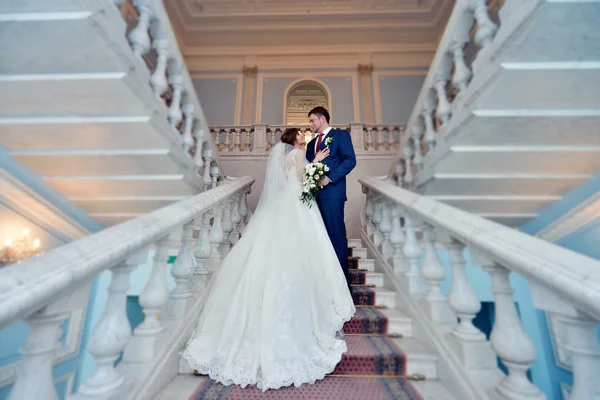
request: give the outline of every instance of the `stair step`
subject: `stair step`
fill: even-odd
[[[365,287],[352,287],[352,294],[355,304],[359,306],[383,306],[389,308],[395,308],[396,304],[396,293],[380,287],[371,288]]]
[[[367,255],[367,249],[363,247],[348,247],[348,255],[349,257],[368,258]]]
[[[360,239],[348,239],[348,247],[363,247],[362,244],[362,240]]]
[[[437,379],[437,366],[438,356],[421,343],[418,339],[411,337],[393,338],[392,339],[399,348],[403,351],[406,356],[406,375],[419,374],[423,375],[428,379]]]
[[[457,400],[457,398],[453,395],[450,392],[440,381],[428,379],[424,381],[414,381],[410,383],[416,390],[420,395],[422,400]]]
[[[352,280],[352,284],[359,285],[374,285],[377,287],[383,287],[384,283],[384,274],[376,272],[366,272],[358,270],[350,270]]]
[[[387,317],[388,321],[388,334],[400,334],[405,337],[412,337],[412,325],[413,319],[405,314],[397,308],[389,308],[387,309],[380,309],[381,313]]]

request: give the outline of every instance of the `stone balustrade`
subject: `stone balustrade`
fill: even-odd
[[[455,113],[463,107],[471,82],[481,71],[481,65],[499,28],[495,20],[501,21],[504,7],[509,8],[520,2],[513,0],[457,0],[425,80],[406,128],[406,132],[397,155],[397,162],[390,171],[390,175],[402,175],[404,184],[410,187],[421,170],[427,156],[449,129],[450,122]]]
[[[143,73],[152,92],[158,101],[164,105],[165,114],[173,133],[177,138],[185,153],[193,159],[199,175],[204,164],[203,149],[214,150],[215,148],[211,135],[205,134],[210,131],[179,47],[163,3],[159,0],[113,0],[116,10],[124,16],[126,24],[123,25],[123,29],[132,50],[143,66],[136,69]],[[216,151],[211,161],[222,170]]]
[[[282,133],[292,126],[278,125],[257,124],[249,126],[211,126],[210,130],[216,147],[221,155],[234,154],[248,154],[265,155],[279,141]],[[397,151],[402,140],[405,129],[405,125],[367,125],[359,123],[355,123],[347,125],[333,125],[333,127],[350,131],[356,153],[372,153],[393,154]],[[307,142],[314,137],[307,126],[295,126],[305,134]]]
[[[97,368],[70,398],[91,399],[113,399],[148,398],[152,386],[150,374],[160,371],[168,349],[176,353],[185,344],[181,338],[181,326],[191,324],[186,314],[199,298],[210,275],[242,233],[249,217],[246,199],[254,180],[250,178],[219,179],[218,167],[212,167],[210,173],[212,189],[180,202],[97,233],[48,252],[43,255],[0,270],[0,330],[17,321],[25,321],[30,327],[25,347],[21,349],[22,359],[17,377],[9,396],[10,400],[35,399],[58,399],[52,374],[55,351],[61,346],[61,327],[71,311],[86,303],[92,278],[105,271],[112,272],[107,300],[101,317],[92,330],[87,349],[94,358]],[[139,299],[145,317],[143,322],[132,331],[126,312],[126,300],[132,272],[147,261],[148,250],[152,246],[156,248],[151,272]],[[179,253],[170,272],[177,286],[169,292],[167,285],[167,268],[168,252],[174,243],[180,243]],[[124,357],[116,368],[115,363],[122,351]],[[198,239],[194,242],[193,230],[198,230]]]
[[[439,353],[444,355],[445,371],[457,381],[470,382],[463,399],[546,399],[545,395],[527,378],[527,371],[536,359],[536,347],[522,325],[516,306],[509,276],[511,272],[529,280],[535,307],[559,316],[566,328],[574,381],[569,400],[584,400],[597,398],[600,386],[596,371],[600,370],[600,346],[596,332],[600,315],[600,262],[550,243],[454,208],[404,189],[388,178],[361,178],[361,182],[367,200],[361,214],[362,236],[370,252],[396,287],[406,310],[421,322],[425,337],[435,345]],[[490,340],[472,324],[482,305],[466,273],[465,248],[469,250],[472,264],[481,267],[490,277],[495,310],[495,320]],[[439,254],[438,247],[447,249],[451,271],[451,286],[448,296],[440,288],[447,274]],[[498,368],[497,356],[508,370],[506,375]]]

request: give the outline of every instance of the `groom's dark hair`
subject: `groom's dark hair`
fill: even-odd
[[[326,120],[329,125],[330,117],[328,110],[321,106],[318,106],[314,108],[308,113],[308,117],[309,117],[314,114],[318,117],[323,116]]]

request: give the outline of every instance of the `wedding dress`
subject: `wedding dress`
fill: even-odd
[[[232,249],[210,281],[204,307],[194,333],[183,354],[191,367],[223,384],[254,385],[263,390],[315,382],[334,370],[347,348],[345,341],[336,339],[336,334],[355,313],[355,308],[342,271],[316,204],[309,208],[299,200],[302,189],[302,175],[306,162],[303,150],[279,142],[272,150],[268,161],[265,185],[255,212],[242,237]]]

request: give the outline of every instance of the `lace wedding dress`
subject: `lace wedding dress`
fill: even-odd
[[[354,314],[355,309],[346,281],[316,205],[310,208],[299,200],[303,169],[306,164],[304,151],[279,142],[272,150],[268,163],[265,184],[258,206],[242,237],[232,249],[210,281],[204,307],[195,331],[183,354],[191,367],[223,384],[254,385],[263,390],[315,382],[334,370],[347,348],[344,341],[336,339],[335,335]]]

